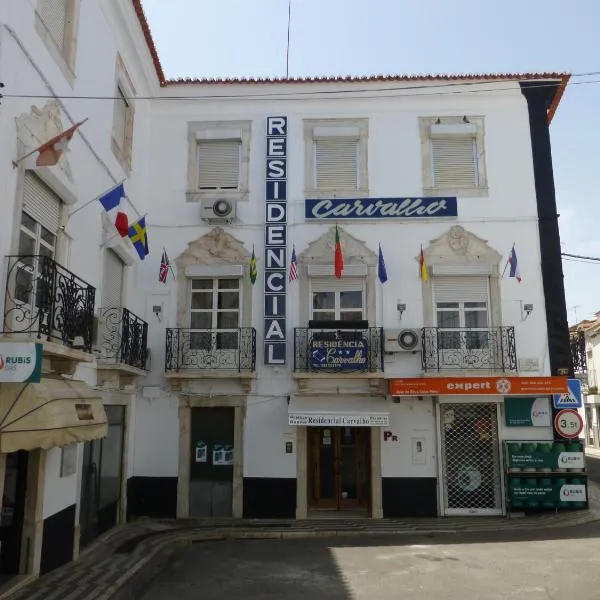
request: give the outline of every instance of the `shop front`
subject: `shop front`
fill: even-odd
[[[107,419],[102,402],[95,391],[83,382],[64,378],[43,376],[36,381],[8,382],[0,384],[0,490],[2,494],[2,507],[0,527],[0,572],[4,577],[20,573],[37,573],[46,571],[73,558],[75,530],[74,511],[72,520],[61,534],[61,539],[54,538],[42,541],[46,524],[42,518],[44,506],[44,487],[49,484],[47,469],[47,449],[70,447],[74,444],[104,437],[107,432]]]
[[[344,397],[340,395],[324,396],[296,396],[291,399],[288,413],[289,425],[296,427],[297,457],[297,517],[317,516],[327,513],[336,513],[343,515],[358,513],[375,517],[381,517],[381,427],[389,426],[389,407],[385,399],[366,396]]]
[[[507,470],[503,453],[504,441],[520,439],[552,440],[551,395],[563,393],[567,390],[567,377],[442,377],[394,379],[390,381],[390,394],[402,402],[404,397],[431,398],[435,407],[438,453],[438,494],[439,514],[444,516],[463,515],[504,515],[507,510],[506,494]]]

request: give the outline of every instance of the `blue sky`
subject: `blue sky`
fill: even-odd
[[[575,74],[599,72],[597,76],[575,77],[564,97],[551,127],[555,175],[563,252],[600,257],[600,187],[594,179],[599,170],[597,140],[600,134],[600,2],[593,0],[292,0],[292,19],[290,53],[290,76],[539,71],[567,71]],[[285,76],[288,0],[142,0],[166,76]],[[600,265],[565,260],[563,264],[570,322],[590,317],[600,309]]]

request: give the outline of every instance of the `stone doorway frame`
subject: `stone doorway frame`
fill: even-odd
[[[296,519],[306,519],[308,515],[308,462],[309,458],[308,435],[308,426],[296,426],[296,466],[297,470],[296,485]],[[371,515],[373,519],[383,519],[382,496],[381,440],[381,427],[371,427],[370,445]]]
[[[189,518],[189,503],[191,459],[191,412],[193,408],[206,408],[223,407],[234,408],[234,457],[232,487],[233,487],[232,518],[243,518],[243,475],[244,453],[244,426],[246,411],[246,396],[225,396],[206,397],[201,394],[196,395],[179,395],[179,459],[177,493],[177,507],[176,514],[177,518]]]

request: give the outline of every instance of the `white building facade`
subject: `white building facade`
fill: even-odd
[[[65,253],[51,256],[96,293],[88,303],[83,345],[64,335],[51,355],[47,328],[42,330],[46,378],[61,374],[56,356],[69,355],[69,378],[85,382],[87,394],[100,402],[99,441],[76,438],[76,467],[61,478],[64,438],[47,448],[19,447],[39,462],[36,493],[27,478],[24,495],[40,494],[34,518],[40,547],[30,570],[44,564],[43,540],[60,525],[63,562],[75,554],[85,529],[92,536],[130,516],[307,518],[329,512],[385,517],[506,514],[504,440],[549,443],[554,439],[550,394],[564,390],[571,367],[548,127],[569,77],[557,74],[246,81],[165,81],[140,3],[66,3],[78,11],[76,43],[61,29],[68,69],[48,48],[37,23],[44,16],[42,0],[37,15],[15,0],[10,7],[19,28],[3,26],[0,58],[6,95],[0,114],[3,137],[14,141],[0,150],[6,204],[13,216],[3,221],[3,254],[24,255],[18,243],[24,233],[28,181],[55,198],[61,211],[53,234]],[[74,138],[66,161],[42,170],[11,163],[56,132],[20,123],[57,121],[65,128],[89,116]],[[95,198],[124,179],[128,199],[122,205],[131,222],[145,215],[149,253],[141,262],[128,240],[119,235]],[[522,279],[508,277],[507,260],[514,246]],[[165,283],[158,280],[163,249],[172,262]],[[53,97],[36,103],[8,96],[19,93]],[[46,252],[41,228],[34,256]],[[105,100],[93,102],[67,97],[97,95]],[[29,328],[24,337],[39,340],[38,328]],[[25,540],[24,525],[14,539]]]
[[[143,318],[144,296],[135,292],[135,267],[140,261],[130,242],[118,234],[111,218],[94,199],[125,179],[127,196],[139,199],[144,170],[133,155],[143,139],[149,108],[133,96],[145,96],[154,85],[152,62],[133,8],[119,3],[42,0],[32,2],[4,1],[0,25],[0,78],[5,96],[0,107],[0,175],[3,217],[0,227],[0,250],[4,258],[2,272],[2,371],[17,342],[41,344],[41,381],[0,384],[0,485],[4,491],[0,532],[0,570],[3,575],[44,573],[77,556],[81,547],[108,528],[126,519],[126,482],[133,469],[130,450],[135,390],[147,367],[147,323]],[[38,147],[83,120],[57,165],[38,166]],[[133,223],[143,208],[123,199],[122,209]],[[100,94],[109,99],[102,101],[85,98]]]

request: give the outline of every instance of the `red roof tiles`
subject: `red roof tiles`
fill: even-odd
[[[419,75],[376,75],[354,76],[323,76],[301,77],[270,77],[212,78],[186,78],[166,79],[146,17],[140,0],[131,0],[149,49],[157,75],[159,83],[161,87],[181,85],[236,84],[279,84],[332,83],[381,82],[433,82],[437,81],[450,82],[503,81],[550,80],[559,82],[553,99],[548,111],[548,123],[552,120],[570,78],[569,74],[556,72],[528,73],[510,73]]]

